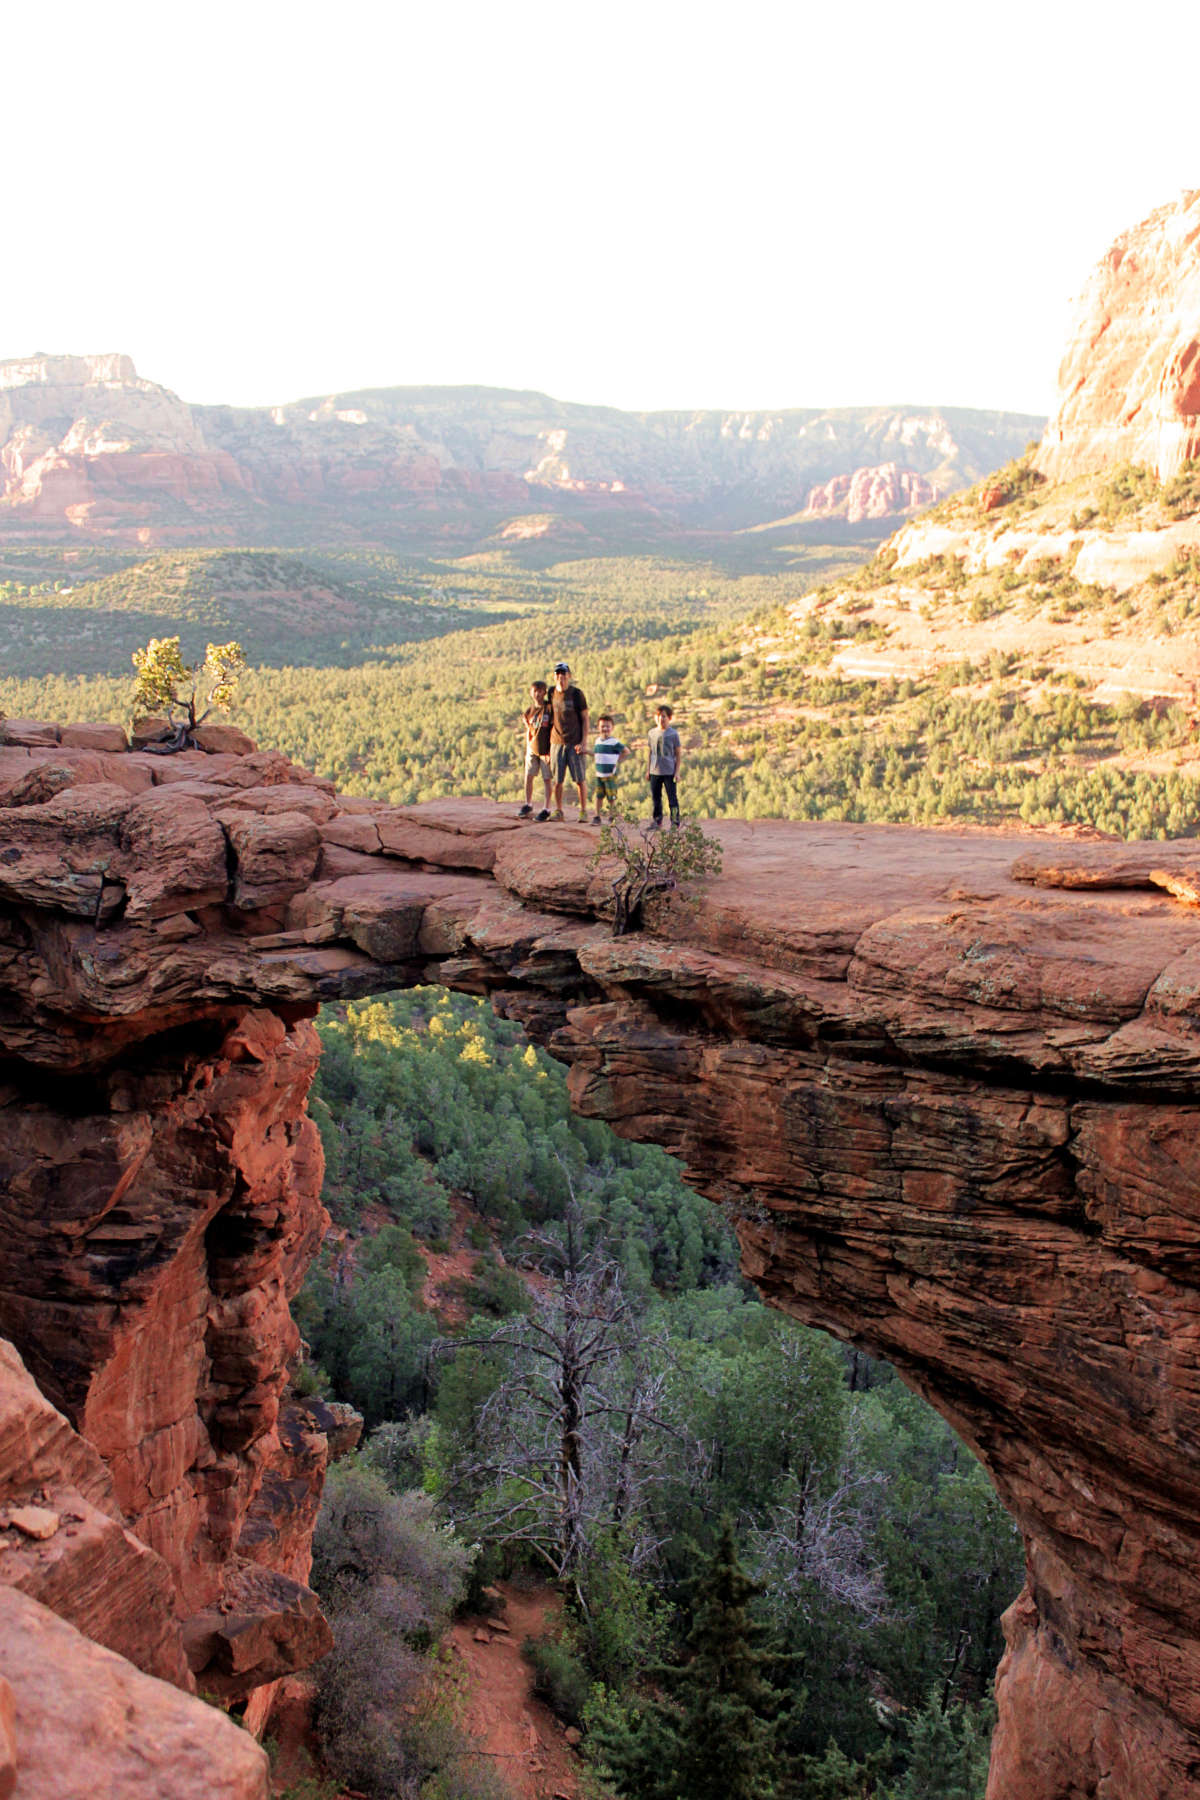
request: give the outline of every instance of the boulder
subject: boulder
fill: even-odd
[[[239,909],[251,911],[283,903],[306,887],[317,866],[321,844],[318,827],[308,811],[285,810],[274,812],[261,812],[225,806],[215,814],[226,835],[233,862],[232,904]]]
[[[129,750],[129,744],[124,730],[119,726],[105,722],[83,722],[62,726],[60,741],[64,746],[107,753],[121,754]]]
[[[54,723],[27,719],[5,718],[0,724],[0,741],[7,745],[31,748],[41,748],[53,746],[60,741],[62,728]]]
[[[152,920],[225,900],[229,884],[225,838],[219,821],[199,799],[179,795],[169,786],[139,797],[123,818],[119,857],[112,865],[128,892],[127,917],[131,920]]]
[[[154,716],[141,716],[133,720],[130,733],[130,743],[132,750],[141,750],[148,744],[162,741],[170,736],[172,729],[171,723],[164,714]]]
[[[210,721],[197,728],[193,735],[193,741],[197,749],[209,754],[249,755],[257,750],[257,745],[248,735],[228,723]]]
[[[247,1564],[227,1577],[219,1607],[194,1615],[184,1626],[188,1660],[203,1690],[225,1700],[243,1699],[254,1689],[292,1671],[316,1663],[333,1648],[333,1635],[315,1596],[306,1586],[275,1570]]]
[[[268,1759],[257,1743],[223,1713],[140,1671],[25,1595],[0,1587],[0,1624],[7,1695],[0,1699],[0,1790],[29,1800],[144,1800],[160,1795],[175,1800],[269,1800]]]

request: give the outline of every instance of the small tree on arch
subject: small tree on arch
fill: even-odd
[[[625,935],[641,926],[644,902],[652,894],[673,891],[683,882],[720,873],[723,853],[716,840],[706,835],[696,820],[686,820],[681,827],[657,831],[650,822],[642,823],[618,810],[604,825],[591,865],[615,858],[620,866],[611,884],[614,903],[613,936]]]
[[[242,646],[234,641],[222,645],[208,644],[204,658],[193,664],[183,662],[179,637],[153,638],[144,648],[133,651],[132,659],[137,675],[132,701],[134,714],[166,711],[169,728],[161,741],[145,746],[161,755],[193,746],[195,730],[216,710],[229,711],[238,681],[246,666]]]

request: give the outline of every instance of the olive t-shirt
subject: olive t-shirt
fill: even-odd
[[[549,694],[553,712],[551,743],[576,747],[584,740],[583,715],[587,710],[587,702],[582,690],[570,684],[563,692],[556,688]]]

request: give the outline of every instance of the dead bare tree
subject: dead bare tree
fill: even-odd
[[[765,1523],[748,1534],[751,1557],[757,1578],[765,1584],[769,1601],[777,1611],[793,1616],[811,1611],[813,1590],[871,1623],[881,1623],[889,1613],[881,1565],[874,1553],[873,1507],[886,1478],[878,1472],[864,1469],[857,1454],[856,1432],[852,1423],[832,1485],[822,1484],[810,1468],[789,1475]]]
[[[507,1321],[484,1336],[454,1338],[441,1347],[446,1354],[471,1349],[505,1358],[508,1370],[477,1413],[471,1438],[452,1469],[450,1497],[461,1525],[493,1540],[525,1544],[561,1580],[581,1568],[603,1530],[621,1529],[636,1567],[653,1553],[654,1543],[643,1528],[640,1499],[655,1470],[654,1440],[678,1430],[663,1414],[666,1342],[644,1334],[638,1309],[624,1293],[620,1268],[595,1245],[588,1246],[580,1209],[572,1197],[560,1233],[532,1232],[522,1243],[523,1259],[546,1279],[528,1315]]]

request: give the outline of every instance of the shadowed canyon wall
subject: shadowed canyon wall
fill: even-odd
[[[336,797],[326,784],[225,732],[175,758],[122,750],[111,729],[8,723],[0,760],[1,1329],[16,1349],[0,1367],[5,1519],[0,1602],[22,1608],[21,1643],[55,1628],[136,1679],[242,1696],[320,1655],[326,1629],[304,1579],[324,1460],[350,1422],[285,1395],[296,1339],[286,1304],[322,1231],[319,1150],[304,1111],[318,1003],[426,980],[484,994],[570,1065],[574,1104],[631,1137],[663,1144],[736,1220],[748,1272],[773,1303],[891,1360],[942,1410],[984,1462],[1027,1538],[1028,1585],[1008,1616],[991,1800],[1183,1800],[1200,1775],[1200,1644],[1197,1639],[1200,1161],[1200,861],[1194,844],[1106,846],[990,832],[768,823],[718,825],[727,867],[693,905],[666,899],[645,933],[614,941],[602,917],[610,892],[586,828],[530,828],[478,801],[399,810]],[[17,1685],[17,1753],[36,1698]],[[255,1766],[225,1791],[257,1794]]]

